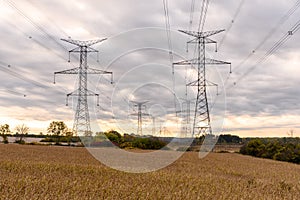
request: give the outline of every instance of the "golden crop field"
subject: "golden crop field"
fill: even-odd
[[[237,154],[221,153],[212,153],[204,159],[199,159],[197,153],[193,152],[185,153],[178,161],[163,169],[154,172],[142,174],[132,174],[118,171],[108,168],[96,160],[83,148],[77,148],[46,146],[35,146],[11,144],[7,145],[0,144],[0,199],[14,200],[27,199],[33,200],[38,199],[89,199],[93,200],[102,199],[273,199],[300,199],[300,165],[249,157]]]

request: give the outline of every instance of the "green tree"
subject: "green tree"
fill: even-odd
[[[116,131],[112,130],[108,131],[110,132],[106,132],[104,133],[108,139],[112,142],[119,143],[121,142],[122,138],[121,134]]]
[[[16,130],[18,135],[20,135],[20,137],[18,141],[19,144],[24,143],[23,138],[25,135],[28,135],[29,129],[29,127],[28,127],[24,124],[20,125],[19,125],[15,128]]]
[[[5,125],[1,125],[0,128],[0,135],[1,135],[3,139],[3,143],[7,144],[8,143],[8,139],[7,134],[11,133],[10,132],[9,125],[7,124],[3,124]]]
[[[254,139],[243,145],[244,146],[240,149],[240,153],[253,156],[272,159],[277,160],[296,163],[300,164],[300,146],[299,142],[290,141],[286,141],[284,137],[283,139],[279,139],[273,140],[270,139],[266,140]]]
[[[47,130],[48,132],[49,133],[50,133],[55,136],[56,136],[56,144],[59,144],[60,142],[60,136],[65,135],[65,133],[66,133],[68,129],[66,125],[63,121],[52,121],[49,126]]]
[[[250,141],[247,144],[243,145],[244,146],[240,149],[240,153],[253,156],[260,157],[265,153],[265,146],[263,142],[259,139],[254,139]]]
[[[73,136],[74,135],[72,130],[70,129],[68,129],[65,134],[66,137],[68,142],[68,146],[69,144],[70,146],[71,140]]]

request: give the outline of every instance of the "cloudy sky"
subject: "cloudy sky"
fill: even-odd
[[[114,83],[110,84],[110,76],[89,76],[89,89],[100,94],[100,107],[95,106],[96,98],[90,98],[89,105],[92,121],[97,121],[97,127],[102,130],[117,128],[127,132],[136,132],[136,109],[129,101],[148,101],[144,112],[156,117],[156,131],[163,135],[168,135],[168,128],[173,130],[174,122],[184,119],[186,107],[182,99],[195,99],[195,88],[186,88],[185,83],[195,79],[195,69],[187,67],[176,67],[173,77],[165,28],[165,17],[162,1],[130,0],[90,0],[86,1],[80,0],[65,1],[51,0],[25,0],[21,1],[0,0],[0,35],[1,39],[0,56],[1,93],[0,106],[0,124],[9,123],[13,130],[16,125],[26,123],[34,133],[45,132],[51,120],[64,120],[71,129],[74,115],[73,109],[76,105],[76,99],[70,99],[69,106],[65,107],[66,95],[76,89],[77,77],[73,75],[58,75],[56,79],[57,83],[53,85],[53,72],[78,67],[78,55],[72,55],[68,64],[68,50],[75,47],[59,39],[68,38],[83,40],[109,38],[105,42],[92,46],[100,51],[98,63],[96,53],[88,56],[89,67],[114,72]],[[208,89],[214,129],[224,128],[224,133],[236,134],[242,136],[287,136],[288,130],[294,130],[294,136],[300,136],[300,93],[299,86],[300,62],[299,49],[300,33],[294,27],[300,19],[300,2],[295,0],[228,0],[224,1],[210,0],[204,30],[213,30],[226,29],[226,31],[210,38],[220,42],[217,54],[211,45],[207,47],[207,57],[232,62],[233,73],[229,75],[229,66],[208,66],[208,80],[219,85],[219,96],[214,87]],[[192,45],[187,53],[186,41],[191,38],[177,31],[178,29],[189,30],[198,30],[202,0],[195,0],[194,17],[190,28],[191,5],[192,1],[173,0],[168,2],[168,7],[171,31],[171,38],[174,62],[192,58],[195,52]],[[277,42],[291,30],[295,30],[282,45],[269,55],[267,54]],[[144,129],[149,132],[153,131],[152,118],[144,116]],[[179,117],[174,117],[174,111],[182,111]]]

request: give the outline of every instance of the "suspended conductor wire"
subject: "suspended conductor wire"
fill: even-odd
[[[227,25],[226,31],[223,37],[220,41],[219,44],[219,48],[218,46],[219,50],[222,46],[227,37],[228,34],[233,26],[234,22],[235,24],[236,19],[238,16],[245,2],[245,0],[241,0],[236,11],[235,12],[231,21],[228,26]]]
[[[242,61],[234,68],[233,68],[232,72],[234,72],[236,71],[248,61],[256,52],[258,50],[265,44],[270,37],[274,35],[274,34],[282,24],[284,24],[295,12],[300,6],[300,0],[298,0],[287,12],[284,16],[282,16],[280,20],[277,23],[266,35],[263,39],[256,47],[252,52],[248,54],[246,58]],[[226,78],[224,84],[224,86],[226,86],[231,76],[231,74],[229,74]],[[245,72],[248,74],[251,72]],[[252,71],[251,69],[248,71]],[[245,73],[243,76],[245,77]],[[286,37],[286,34],[285,36],[282,37]],[[236,86],[236,81],[235,84]],[[275,47],[274,45],[273,47]]]
[[[198,28],[198,32],[202,32],[204,28],[206,20],[208,8],[209,8],[209,2],[211,1],[207,0],[202,0],[202,4],[200,13],[199,22]],[[194,54],[193,58],[197,57],[196,56],[197,45],[195,45],[194,50]]]
[[[203,0],[203,2],[201,10],[200,19],[199,21],[198,32],[202,32],[204,28],[206,20],[207,13],[210,1],[211,0]]]
[[[252,67],[239,77],[233,86],[234,86],[243,79],[247,76],[260,65],[263,63],[281,47],[297,32],[299,31],[300,27],[300,19],[285,35],[281,38],[267,51],[265,55],[260,58]]]
[[[170,19],[169,14],[168,4],[168,0],[163,0],[163,4],[165,19],[165,23],[167,38],[168,41],[169,55],[170,62],[172,66],[172,82],[174,101],[174,107],[176,113],[177,107],[176,102],[175,79],[174,64],[173,66],[174,60],[173,51],[171,35]]]
[[[48,33],[45,28],[36,23],[21,10],[12,2],[9,0],[4,0],[7,4],[9,6],[15,10],[16,10],[19,15],[20,15],[27,21],[32,25],[39,31],[45,35],[45,37],[52,41],[64,50],[67,51],[69,51],[66,47],[59,42],[58,41],[55,37]],[[79,58],[75,56],[72,56],[76,59],[79,60]],[[32,39],[31,35],[29,38]],[[43,45],[42,45],[42,46],[46,47]]]
[[[239,63],[233,70],[235,71],[245,64],[265,43],[269,40],[282,25],[295,13],[300,6],[300,0],[298,0],[288,11],[277,23],[265,36],[261,42],[248,54],[246,58]]]
[[[56,40],[56,38],[55,38],[51,35],[42,27],[36,23],[29,17],[22,12],[14,3],[9,0],[5,0],[5,1],[8,5],[14,9],[23,17],[38,30],[41,32],[48,38],[54,42],[59,46],[65,50],[67,50],[67,48]]]
[[[190,14],[189,23],[188,30],[191,31],[193,24],[194,17],[195,7],[195,0],[191,0]],[[186,65],[185,70],[185,98],[187,101],[188,97],[188,85],[187,87],[188,81],[188,69]],[[192,39],[190,38],[192,37],[188,36],[187,43]],[[188,53],[188,46],[186,50]],[[174,66],[173,67],[174,69]]]
[[[204,8],[205,6],[206,0],[202,0],[202,4],[200,13],[199,22],[198,28],[198,32],[200,32],[200,29],[202,24],[202,20],[204,12]]]
[[[9,65],[4,65],[0,64],[0,70],[17,78],[24,81],[41,88],[47,88],[49,87],[41,83],[28,78],[19,73],[15,72],[8,68],[6,67]],[[1,63],[3,63],[2,60]]]
[[[54,24],[57,29],[62,33],[66,36],[64,37],[69,37],[69,35],[60,27],[52,20],[48,17],[46,16],[48,20],[49,21],[53,24]],[[38,41],[34,39],[31,37],[29,38],[33,40],[37,43],[45,48],[49,50],[55,54],[60,57],[64,60],[66,60],[65,58],[55,52],[51,49],[44,45]],[[31,4],[32,6],[37,7],[39,6],[35,5],[37,4],[31,1],[32,0],[27,0],[27,2]],[[104,78],[106,81],[111,83],[110,79],[109,81],[105,76]],[[107,96],[104,97],[109,98],[107,99],[112,100]],[[72,63],[73,67],[75,67],[74,64],[73,65]],[[98,63],[98,59],[97,57],[97,61]],[[89,80],[90,84],[93,84],[90,82]]]
[[[15,29],[22,33],[24,36],[40,46],[51,52],[58,57],[65,61],[67,61],[67,59],[56,52],[52,49],[48,47],[41,42],[40,42],[36,39],[30,35],[26,33],[22,30],[16,25],[8,21],[6,21],[7,23]]]
[[[191,31],[194,17],[195,5],[195,0],[192,0],[191,3],[190,13],[189,28],[188,27],[189,31]]]
[[[27,77],[20,73],[15,72],[12,70],[8,68],[7,69],[7,65],[4,65],[0,64],[0,71],[4,72],[14,77],[24,81],[40,88],[47,89],[51,88],[49,87],[51,86],[48,86],[42,83],[31,79]],[[60,93],[61,93],[63,92],[57,91]],[[2,60],[1,63],[3,63]],[[64,87],[63,89],[65,90]]]
[[[21,96],[26,97],[27,95],[17,91],[9,89],[0,89],[0,92],[3,92],[11,94],[18,96]]]
[[[22,30],[16,25],[8,21],[7,22],[8,24],[16,29],[26,36],[29,39],[52,53],[60,58],[65,61],[69,61],[67,59],[54,51],[54,50],[48,47],[41,42],[36,39],[32,36],[26,33]],[[8,2],[5,3],[9,4],[7,5],[18,11],[18,13],[37,29],[39,30],[41,30],[37,28],[38,25],[35,26],[35,23],[19,9],[14,5],[9,3],[12,3],[8,1]],[[65,50],[67,49],[62,45],[60,43],[59,47],[60,46]],[[50,35],[56,42],[56,39],[52,37],[49,33],[46,33],[48,35]],[[44,31],[46,30],[44,29],[43,29]],[[44,33],[46,32],[44,32],[42,33],[46,34]]]
[[[48,17],[50,16],[46,16],[46,17],[48,20],[50,22],[62,33],[66,36],[64,37],[69,37],[69,35],[60,27],[50,18]],[[34,7],[38,10],[40,10],[39,6],[37,5],[36,1],[29,0],[25,0],[30,4],[32,4],[30,5]]]

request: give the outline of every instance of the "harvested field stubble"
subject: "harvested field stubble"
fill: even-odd
[[[83,148],[77,148],[46,146],[8,145],[0,144],[0,199],[100,199],[300,199],[300,165],[254,158],[237,154],[229,154],[213,153],[203,159],[199,159],[197,153],[193,152],[186,153],[177,161],[171,165],[159,171],[143,174],[132,174],[118,171],[108,168],[96,160]]]

